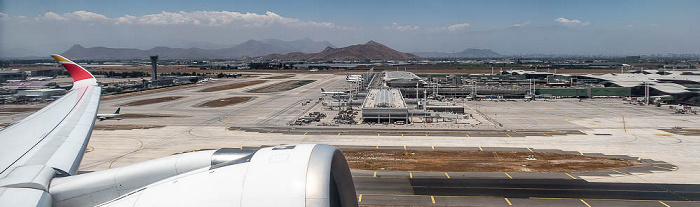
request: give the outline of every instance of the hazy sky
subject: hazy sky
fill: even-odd
[[[48,2],[32,0],[1,0],[0,5],[0,51],[2,56],[44,55],[63,52],[72,45],[140,48],[147,49],[157,46],[183,47],[230,46],[252,39],[276,38],[283,40],[310,38],[316,41],[328,41],[340,47],[374,40],[404,52],[425,52],[429,51],[456,52],[469,48],[488,48],[503,54],[612,54],[623,55],[667,53],[700,53],[700,1],[614,0],[592,1],[544,1],[515,0],[511,1],[442,1],[436,0],[418,1],[360,0],[328,1],[248,1],[202,0],[193,1],[163,0],[65,0]]]

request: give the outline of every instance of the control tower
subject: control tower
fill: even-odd
[[[157,65],[158,55],[152,55],[154,56],[150,56],[150,58],[152,65],[152,80],[157,80]]]

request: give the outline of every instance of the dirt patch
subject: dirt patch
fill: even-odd
[[[290,78],[296,76],[293,74],[284,74],[286,75],[282,75],[267,77],[262,79],[283,79]]]
[[[592,157],[579,155],[534,152],[487,151],[415,150],[383,150],[361,149],[342,149],[351,168],[355,169],[372,170],[405,171],[444,172],[582,172],[629,167],[635,165],[633,161],[627,160]],[[528,155],[534,155],[537,160],[526,160]]]
[[[219,99],[206,102],[200,104],[195,106],[196,107],[221,107],[225,106],[238,104],[241,103],[246,102],[253,99],[255,97],[228,97],[230,98]]]
[[[165,126],[157,125],[95,125],[93,128],[93,130],[98,130],[96,131],[103,130],[125,130],[142,129],[161,128]]]
[[[157,118],[176,117],[189,117],[187,116],[176,115],[168,114],[122,114],[118,117],[121,119],[127,119],[146,118]]]
[[[171,101],[179,99],[184,98],[183,96],[170,96],[168,97],[164,97],[149,99],[139,100],[123,104],[120,106],[138,106],[152,104],[158,103]]]
[[[41,109],[42,108],[0,108],[0,113],[19,113],[28,112],[37,111]]]
[[[694,136],[700,136],[700,129],[659,129],[666,132],[675,134],[679,135]]]
[[[101,96],[101,100],[108,100],[120,98],[127,97],[131,96],[144,95],[162,92],[176,90],[194,87],[203,85],[198,83],[199,84],[191,84],[176,86],[167,87],[148,90],[132,92],[111,95]]]
[[[207,88],[197,91],[200,92],[212,92],[240,88],[248,86],[260,84],[265,82],[267,81],[261,80],[256,80],[252,81],[242,82],[230,84],[212,87]]]
[[[316,80],[289,80],[291,81],[287,81],[274,84],[251,90],[247,92],[254,93],[269,93],[285,91],[291,90],[305,85],[313,82]]]

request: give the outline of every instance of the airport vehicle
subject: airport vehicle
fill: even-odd
[[[0,206],[222,206],[358,206],[351,174],[344,156],[337,148],[331,146],[310,144],[277,146],[258,149],[230,149],[206,150],[178,154],[122,167],[82,174],[78,174],[78,168],[87,146],[96,117],[101,91],[93,75],[82,67],[59,55],[52,55],[72,76],[74,83],[73,88],[61,98],[26,118],[0,131],[0,202]]]
[[[325,95],[334,95],[332,96],[341,95],[346,95],[350,92],[336,91],[326,91],[322,88],[321,87],[322,94]]]
[[[121,110],[120,106],[114,113],[110,114],[97,114],[97,119],[101,120],[99,121],[103,121],[105,120],[118,118],[121,114],[120,113],[120,108]]]
[[[697,114],[699,110],[700,112],[700,107],[694,106],[677,105],[673,105],[668,107],[675,110],[675,113],[684,114]]]

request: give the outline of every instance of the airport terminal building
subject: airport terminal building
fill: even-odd
[[[362,111],[362,119],[364,123],[393,123],[399,121],[407,122],[409,118],[408,108],[407,107],[404,99],[401,93],[398,89],[372,89],[368,94],[363,104]]]

